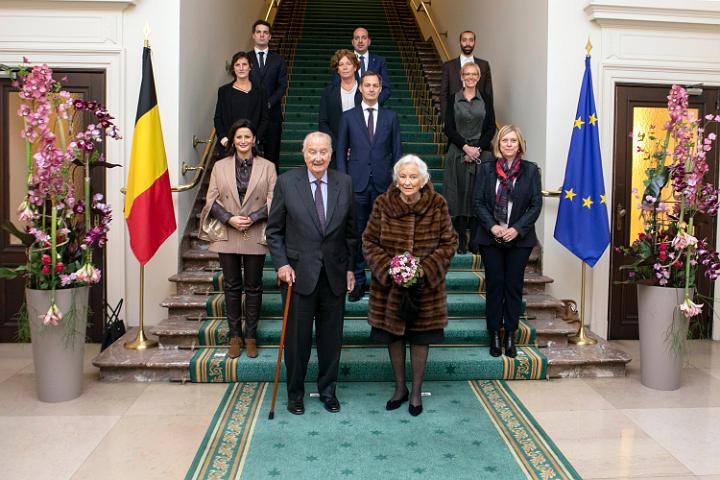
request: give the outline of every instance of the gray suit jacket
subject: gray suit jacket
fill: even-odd
[[[449,97],[461,89],[463,85],[460,76],[460,56],[444,63],[442,74],[440,98],[442,119],[445,118],[446,107]],[[476,88],[485,95],[491,98],[493,97],[492,80],[489,62],[480,58],[474,57],[475,63],[480,67],[481,77]]]
[[[294,292],[303,295],[311,295],[317,284],[321,269],[324,265],[333,294],[344,295],[347,290],[346,272],[354,269],[354,257],[358,239],[355,222],[355,207],[352,181],[349,176],[335,170],[328,170],[328,191],[326,221],[323,235],[308,179],[307,168],[303,166],[289,171],[279,176],[276,184],[266,229],[267,244],[276,270],[288,264],[297,272]]]

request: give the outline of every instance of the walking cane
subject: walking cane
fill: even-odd
[[[286,329],[289,309],[292,292],[292,282],[288,286],[285,303],[283,317],[283,321],[281,330],[281,334],[276,367],[272,397],[271,408],[269,415],[271,421],[274,417],[274,413],[277,393],[280,373]]]

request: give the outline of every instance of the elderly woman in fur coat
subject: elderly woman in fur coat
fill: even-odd
[[[453,227],[445,199],[433,189],[426,164],[418,156],[406,155],[394,165],[393,183],[385,193],[378,197],[363,236],[363,252],[372,273],[368,319],[372,327],[371,339],[387,344],[395,380],[395,392],[386,405],[387,411],[396,409],[409,400],[409,413],[415,417],[422,412],[421,394],[423,378],[430,344],[442,342],[448,319],[445,277],[457,247],[458,239]],[[416,283],[410,287],[396,286],[389,272],[389,264],[393,257],[407,252],[419,259],[422,270]],[[412,391],[408,390],[405,381],[405,365],[406,343],[410,344],[412,376]]]

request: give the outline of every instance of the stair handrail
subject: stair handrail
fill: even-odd
[[[190,166],[184,161],[182,167],[183,176],[189,171],[194,171],[195,173],[194,178],[188,183],[171,187],[171,192],[184,192],[190,190],[198,185],[201,180],[207,164],[215,145],[216,137],[216,132],[214,128],[210,132],[209,138],[205,141],[194,141],[194,144],[201,143],[205,143],[205,147],[200,162],[197,166]],[[121,188],[121,194],[126,194],[127,190],[126,186]]]
[[[445,60],[450,60],[451,57],[445,44],[442,38],[442,35],[439,31],[436,26],[432,15],[427,5],[431,2],[427,2],[424,0],[420,0],[420,5],[416,4],[415,0],[409,0],[412,7],[416,12],[424,11],[439,43],[442,49],[445,56]],[[445,34],[447,37],[447,32]]]
[[[268,9],[264,17],[265,22],[269,21],[270,15],[272,11],[273,8],[279,8],[280,4],[280,0],[271,0],[269,4]]]

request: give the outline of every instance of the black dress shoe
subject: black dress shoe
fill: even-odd
[[[515,358],[517,354],[517,349],[515,345],[514,338],[515,331],[506,331],[505,333],[503,345],[505,351],[505,355],[511,358]]]
[[[301,415],[305,412],[303,400],[288,400],[287,409],[289,412],[295,415]]]
[[[392,399],[387,401],[386,406],[386,410],[390,411],[393,410],[398,409],[404,402],[408,401],[409,397],[409,391],[406,391],[406,392],[402,398],[395,400]]]
[[[365,285],[361,285],[356,285],[354,289],[349,293],[348,300],[351,302],[356,302],[360,300],[361,300],[365,293],[366,289]]]
[[[499,357],[502,353],[500,336],[498,331],[491,331],[491,338],[489,352],[491,356],[495,357]]]
[[[422,404],[420,405],[412,405],[410,402],[408,409],[409,413],[413,416],[417,416],[421,414],[423,410],[423,408]]]
[[[340,410],[340,403],[337,398],[333,396],[328,398],[322,398],[321,400],[326,410],[331,413],[338,413]]]

